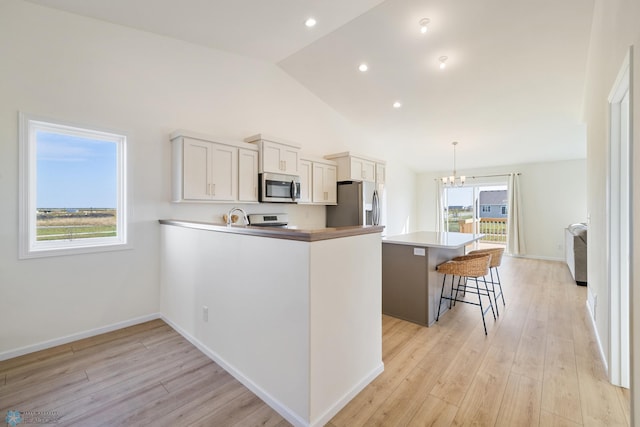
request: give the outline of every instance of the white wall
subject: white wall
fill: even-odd
[[[640,51],[640,3],[636,0],[596,0],[594,9],[586,84],[585,113],[588,125],[587,134],[587,166],[588,210],[591,216],[589,234],[588,259],[588,285],[590,294],[595,294],[598,298],[595,314],[597,332],[607,358],[610,350],[609,323],[609,287],[606,275],[606,204],[608,132],[608,97],[630,45],[635,45],[635,58],[633,64],[633,97],[632,114],[636,129],[633,133],[634,157],[633,161],[634,209],[633,263],[634,273],[632,292],[632,352],[632,414],[635,418],[630,425],[638,425],[638,418],[633,409],[640,408],[640,368],[640,340],[634,338],[640,330],[640,316],[634,314],[640,306],[640,275],[637,270],[640,265],[640,228],[637,223],[640,210],[640,149],[640,133],[637,129],[640,122],[640,64],[638,60]]]
[[[586,221],[586,159],[526,164],[458,171],[459,175],[476,176],[521,172],[521,186],[524,217],[524,230],[526,245],[526,256],[545,259],[564,260],[564,228],[573,223]],[[435,178],[450,174],[450,170],[437,173],[419,174],[418,193],[419,229],[436,231],[435,205],[436,189]]]
[[[309,154],[319,155],[350,150],[368,154],[367,135],[340,116],[276,66],[270,64],[46,8],[18,0],[0,1],[0,192],[2,199],[0,220],[0,358],[5,352],[158,312],[159,252],[159,218],[218,219],[231,205],[173,205],[170,201],[170,158],[169,133],[180,128],[237,140],[256,133],[267,133],[300,143]],[[133,249],[128,251],[26,260],[17,260],[18,172],[17,111],[125,132],[129,135],[129,157],[131,173]],[[415,209],[403,205],[413,200],[412,175],[402,164],[390,159],[388,178],[389,229],[400,229]],[[324,225],[324,208],[274,205],[247,205],[249,212],[289,211],[292,222],[303,225]],[[375,158],[385,158],[386,152],[369,152]]]

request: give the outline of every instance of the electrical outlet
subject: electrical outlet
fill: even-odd
[[[203,306],[202,311],[202,317],[204,322],[208,322],[208,308],[207,306]]]

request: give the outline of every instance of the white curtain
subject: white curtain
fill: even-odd
[[[506,252],[512,255],[525,255],[524,225],[523,227],[522,207],[519,174],[512,173],[509,177],[508,186],[508,217],[507,224],[508,238]]]
[[[444,186],[441,179],[436,179],[436,204],[435,202],[436,210],[436,232],[442,232],[446,231],[444,223],[444,209],[445,205],[444,198]]]

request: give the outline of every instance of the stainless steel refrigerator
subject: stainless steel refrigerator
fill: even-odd
[[[337,206],[327,206],[326,217],[326,221],[327,227],[351,226],[356,225],[381,225],[382,210],[381,209],[380,187],[377,188],[376,184],[372,182],[362,181],[342,181],[337,183]]]

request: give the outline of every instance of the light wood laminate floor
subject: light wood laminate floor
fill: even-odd
[[[564,263],[557,262],[504,258],[501,270],[507,306],[501,307],[499,320],[488,320],[488,337],[484,335],[478,307],[459,305],[444,315],[434,327],[426,328],[383,315],[383,358],[386,370],[329,422],[328,427],[357,426],[438,426],[461,425],[498,426],[623,426],[629,424],[629,392],[609,384],[599,358],[597,346],[585,305],[586,288],[575,286]],[[286,421],[163,322],[157,320],[5,361],[0,362],[0,416],[4,417],[8,410],[33,411],[55,411],[60,417],[59,425],[96,426],[102,425],[151,426],[286,426]]]

